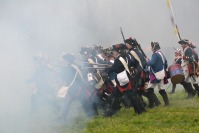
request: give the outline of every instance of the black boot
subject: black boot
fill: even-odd
[[[139,96],[142,102],[142,103],[144,106],[145,108],[147,105],[148,104],[144,101],[143,96],[146,96],[143,94],[147,93],[143,90],[139,90]]]
[[[170,94],[174,94],[175,92],[176,84],[172,84],[172,92],[171,90]]]
[[[113,115],[113,111],[111,105],[108,103],[107,102],[104,106],[103,113],[104,118],[105,117],[109,117]]]
[[[185,90],[185,92],[188,92],[187,85],[187,84],[184,80],[181,84],[181,86],[182,84]]]
[[[120,106],[121,100],[121,99],[116,97],[114,98],[112,98],[110,103],[111,103],[112,110],[112,114],[113,116],[116,112],[117,114],[117,110],[118,112],[121,108],[121,104]]]
[[[151,108],[155,107],[154,106],[154,97],[155,93],[154,95],[154,89],[152,88],[148,88],[145,96],[148,98],[149,103],[148,107]]]
[[[146,111],[144,107],[145,106],[141,106],[139,101],[136,96],[133,96],[131,99],[132,105],[134,109],[135,113],[140,114]]]
[[[117,113],[117,110],[118,112],[121,108],[120,104],[121,102],[120,98],[112,97],[112,98],[108,100],[110,101],[106,101],[103,106],[103,111],[104,109],[103,116],[107,117],[111,117],[113,115]]]
[[[161,104],[158,98],[155,94],[154,92],[153,95],[155,106],[159,106]]]
[[[147,104],[144,100],[142,96],[143,95],[139,95],[141,99],[143,106],[146,107],[147,105]]]
[[[198,84],[193,84],[194,87],[196,91],[198,96],[199,96],[199,88]]]
[[[187,98],[190,99],[188,98],[193,98],[196,94],[191,84],[192,83],[186,83],[188,95]]]
[[[138,102],[141,113],[146,112],[145,107],[143,103],[142,98],[141,99],[140,95],[137,94],[136,97],[137,102]]]
[[[149,99],[148,94],[147,92],[144,92],[142,93],[142,96],[146,97],[147,99]],[[147,107],[147,103],[143,100],[143,104],[145,105],[145,107]],[[148,101],[149,101],[149,100]]]
[[[107,99],[102,106],[103,106],[104,111],[103,116],[108,117],[112,116],[113,115],[121,108],[120,103],[121,103],[121,99],[118,97],[120,97],[118,91],[117,93],[117,88],[114,88],[114,91],[112,93]]]
[[[137,89],[133,89],[133,90],[128,92],[128,96],[131,101],[131,104],[134,109],[134,111],[138,114],[140,114],[146,111],[143,104],[141,99],[138,93],[137,94]]]
[[[170,105],[169,100],[167,94],[165,90],[160,90],[159,92],[162,97],[165,104],[165,106],[169,106]]]
[[[124,95],[123,94],[121,98],[122,100],[123,105],[124,103],[125,108],[130,108],[131,106],[131,101],[129,97],[125,94]]]

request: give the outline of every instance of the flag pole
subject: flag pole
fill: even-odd
[[[173,9],[171,3],[171,1],[169,0],[167,0],[167,5],[169,9],[170,13],[171,20],[174,30],[175,33],[178,38],[179,42],[181,39],[181,38],[177,24],[175,20]]]

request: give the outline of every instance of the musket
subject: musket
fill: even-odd
[[[175,51],[179,51],[174,47],[173,47]]]
[[[101,66],[93,67],[81,66],[82,69],[104,69],[111,68],[111,66]],[[69,65],[67,65],[56,65],[56,67],[65,67]],[[58,71],[57,70],[57,72],[58,72]]]
[[[94,46],[102,51],[108,55],[114,58],[115,60],[115,57],[111,54],[106,51],[100,47],[99,47],[96,45],[94,45]]]
[[[140,51],[141,51],[145,58],[147,58],[146,54],[145,54],[140,45],[139,43],[137,46]],[[123,31],[122,32],[122,27],[120,27],[120,29],[124,43],[126,46],[126,44]],[[134,39],[135,39],[135,38],[134,37]]]
[[[140,51],[141,51],[145,58],[147,58],[147,57],[143,50],[142,49],[140,43],[139,45],[139,42],[137,46]],[[120,28],[121,34],[122,34],[123,40],[126,46],[125,39],[121,26]],[[136,40],[135,37],[134,39]]]
[[[104,66],[111,67],[113,65],[107,64],[103,64],[95,63],[83,62],[84,63],[90,64],[93,65]],[[70,65],[58,64],[54,64],[54,66],[61,66],[66,67],[64,66],[68,66]]]
[[[82,62],[85,63],[93,65],[106,66],[113,66],[110,64],[104,64],[94,63],[86,62]]]
[[[70,65],[58,64],[52,64],[56,67],[65,67]]]
[[[81,68],[88,69],[106,69],[111,67],[86,67],[82,66]]]
[[[170,11],[170,15],[172,24],[174,29],[174,31],[176,34],[180,42],[181,38],[180,34],[178,28],[178,27],[176,23],[173,10],[170,0],[167,0],[167,5]]]
[[[142,49],[140,44],[138,42],[137,48],[138,46],[138,48],[144,56],[146,59],[147,57],[143,50]]]
[[[126,45],[125,39],[121,26],[120,28],[121,34],[123,38],[124,44]]]

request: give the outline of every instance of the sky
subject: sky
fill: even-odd
[[[16,129],[15,125],[12,129],[8,130],[9,124],[13,116],[17,114],[27,113],[29,109],[31,91],[30,86],[25,81],[31,76],[34,71],[34,67],[33,56],[39,51],[46,54],[51,62],[58,62],[60,55],[64,52],[72,52],[76,55],[79,55],[80,47],[86,45],[93,46],[93,44],[105,47],[123,42],[119,27],[122,27],[125,38],[131,37],[135,37],[142,47],[149,59],[151,55],[150,44],[153,40],[159,42],[162,50],[168,60],[169,64],[173,63],[174,47],[179,49],[178,39],[175,34],[171,23],[169,11],[166,4],[166,0],[0,0],[0,74],[1,72],[0,79],[0,109],[1,107],[0,117],[8,116],[7,122],[0,127],[0,132],[2,131],[6,133]],[[177,24],[182,38],[188,39],[194,42],[199,47],[198,43],[199,43],[198,33],[199,29],[199,15],[198,0],[171,0]],[[23,126],[21,126],[21,130],[16,130],[23,133]],[[199,52],[198,47],[195,51]],[[18,118],[14,119],[17,123]]]

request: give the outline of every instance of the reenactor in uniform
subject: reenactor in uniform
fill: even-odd
[[[71,103],[75,100],[77,100],[81,103],[86,114],[89,116],[97,115],[98,113],[94,105],[92,100],[90,99],[91,95],[91,92],[89,91],[83,76],[82,72],[80,68],[74,61],[74,55],[72,54],[65,54],[62,56],[65,62],[66,66],[62,67],[61,72],[60,70],[61,77],[65,83],[67,87],[68,87],[66,96],[64,98],[64,105],[62,113],[59,119],[63,120],[66,119],[67,116],[70,109],[70,107]]]
[[[103,86],[104,82],[103,80],[99,69],[96,68],[98,68],[98,65],[95,64],[101,63],[103,62],[104,64],[104,61],[96,55],[97,53],[98,52],[90,47],[82,47],[80,53],[83,57],[85,62],[86,63],[88,64],[83,66],[91,67],[91,69],[86,69],[88,70],[87,74],[88,80],[89,81],[91,86],[96,89],[98,90]],[[94,68],[95,68],[97,69],[93,69]]]
[[[196,68],[196,65],[195,65],[198,61],[197,55],[191,47],[189,47],[189,41],[186,39],[182,39],[184,40],[181,40],[177,43],[181,44],[182,48],[183,48],[182,63],[181,65],[183,69],[183,72],[185,76],[185,82],[187,82],[187,86],[188,94],[187,98],[191,98],[195,96],[195,92],[192,86],[193,83],[193,87],[194,85],[196,91],[199,92],[199,89],[197,81],[196,83],[197,77],[195,72]]]
[[[53,88],[50,84],[50,79],[52,72],[50,68],[49,69],[47,62],[46,64],[46,59],[41,53],[38,55],[34,56],[34,58],[33,58],[36,64],[36,69],[32,77],[25,82],[34,84],[34,89],[31,98],[31,113],[34,113],[38,111],[42,105],[41,103],[45,101],[53,106],[55,106],[54,101],[53,102],[55,95]]]
[[[112,108],[109,103],[111,100],[112,102],[112,97],[108,96],[110,95],[105,93],[110,89],[110,93],[112,89],[112,86],[110,86],[110,82],[108,81],[107,74],[104,75],[104,72],[106,68],[106,65],[111,65],[112,63],[104,61],[103,56],[104,56],[99,49],[101,49],[101,47],[94,46],[96,47],[94,49],[90,47],[82,47],[80,53],[83,57],[85,63],[84,66],[85,70],[84,73],[87,77],[87,81],[86,81],[91,91],[91,98],[94,102],[95,109],[96,108],[102,108],[104,112],[104,116],[109,116],[113,114],[112,109]],[[101,63],[104,68],[104,69],[101,69]],[[106,89],[108,90],[103,90]]]
[[[198,84],[199,80],[198,82],[199,78],[198,80],[199,72],[199,64],[198,60],[199,62],[198,55],[194,49],[197,47],[193,45],[192,42],[188,42],[190,43],[188,44],[191,49],[192,49],[193,55],[193,62],[191,66],[192,66],[193,73],[192,78],[192,82],[195,89],[199,97],[199,88]]]
[[[178,64],[181,65],[182,63],[182,57],[181,50],[180,49],[176,49],[175,53],[174,64]],[[186,88],[190,85],[187,85],[187,82],[183,81],[179,84],[183,85],[184,88],[186,92],[191,93],[187,95],[191,95],[192,93],[193,92]],[[176,85],[174,82],[172,85],[172,91],[169,93],[171,94],[175,93]]]
[[[149,107],[152,108],[154,107],[154,94],[155,96],[154,89],[157,85],[158,87],[159,92],[162,97],[166,107],[167,106],[170,104],[169,101],[167,94],[164,88],[164,85],[168,83],[166,72],[166,70],[168,66],[167,61],[165,57],[160,50],[160,47],[158,42],[151,42],[151,49],[153,52],[151,60],[148,60],[147,65],[150,66],[150,79],[149,83],[148,88],[147,90],[150,98],[149,99]]]
[[[137,41],[134,39],[130,38],[125,40],[126,44],[127,47],[129,51],[128,50],[128,54],[129,54],[135,58],[139,63],[139,65],[137,65],[135,69],[136,69],[136,72],[138,76],[139,77],[137,81],[139,89],[140,88],[142,88],[144,86],[145,82],[144,83],[145,77],[143,77],[146,69],[146,65],[147,63],[145,58],[143,54],[138,48],[138,44],[139,45]]]
[[[121,49],[122,50],[120,46],[119,48],[118,45],[114,46],[113,47],[113,54],[115,58],[114,63],[110,69],[109,69],[108,73],[109,75],[114,72],[116,73],[116,79],[115,77],[116,85],[118,92],[119,93],[126,96],[130,101],[131,102],[131,106],[134,107],[135,112],[139,114],[145,112],[145,109],[140,98],[138,94],[137,89],[134,82],[136,82],[132,80],[132,79],[128,64],[127,65],[128,60],[125,53],[124,54],[120,54]],[[134,64],[137,60],[134,59]]]
[[[129,51],[128,52],[129,55],[136,59],[139,63],[137,66],[133,66],[135,67],[136,79],[137,86],[139,93],[141,97],[142,98],[142,94],[143,95],[148,98],[149,98],[148,93],[146,93],[146,88],[148,85],[149,77],[148,72],[149,74],[147,67],[147,62],[145,58],[144,53],[142,53],[138,46],[139,46],[139,45],[136,39],[134,38],[133,40],[130,36],[130,38],[125,40],[126,45]],[[158,99],[156,95],[154,95],[154,101],[156,106],[159,106],[160,105],[160,101]],[[143,103],[146,104],[143,99]]]

